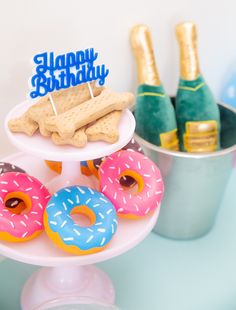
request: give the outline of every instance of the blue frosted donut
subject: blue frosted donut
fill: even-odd
[[[60,248],[70,253],[78,255],[91,254],[103,250],[109,243],[116,231],[117,227],[117,218],[115,208],[108,198],[105,197],[102,193],[84,186],[71,186],[62,189],[55,193],[49,201],[44,214],[44,223],[45,229],[50,239]],[[72,218],[71,214],[82,214],[87,216],[90,220],[90,227],[83,227],[76,223]]]

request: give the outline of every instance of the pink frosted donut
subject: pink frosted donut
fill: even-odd
[[[47,203],[51,196],[45,186],[35,178],[24,173],[9,172],[0,175],[0,239],[3,240],[13,242],[20,242],[32,239],[38,235],[43,229],[43,216]],[[19,214],[17,214],[6,207],[6,201],[13,198],[22,199],[24,207]]]
[[[146,215],[159,207],[163,195],[164,189],[161,173],[155,164],[147,157],[140,153],[126,150],[117,152],[109,156],[102,164],[99,169],[100,187],[101,192],[108,197],[115,207],[117,212],[120,216],[132,219],[136,219]],[[122,176],[130,176],[137,182],[138,188],[137,193],[132,193],[124,188],[119,181]]]

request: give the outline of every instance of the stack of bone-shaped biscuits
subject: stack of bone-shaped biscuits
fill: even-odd
[[[132,106],[135,96],[131,93],[116,93],[102,87],[96,87],[95,83],[90,84],[94,98],[91,98],[90,92],[87,84],[72,87],[51,93],[58,115],[54,113],[48,94],[40,99],[37,103],[33,105],[21,116],[15,119],[10,120],[8,124],[9,128],[12,132],[23,132],[31,137],[38,129],[42,136],[50,137],[55,144],[60,145],[72,145],[76,147],[84,147],[88,141],[105,141],[109,143],[115,143],[119,138],[119,132],[118,127],[122,112],[126,108]]]

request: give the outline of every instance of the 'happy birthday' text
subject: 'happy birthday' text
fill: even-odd
[[[104,64],[100,65],[95,65],[94,63],[98,56],[98,53],[92,48],[81,51],[73,53],[72,52],[54,57],[54,52],[37,54],[33,59],[36,66],[35,70],[36,74],[31,79],[31,83],[34,90],[30,94],[31,98],[35,98],[39,96],[44,96],[48,93],[53,91],[67,88],[71,86],[75,86],[80,84],[97,80],[101,86],[105,84],[105,80],[109,73]]]

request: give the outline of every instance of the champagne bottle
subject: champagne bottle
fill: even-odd
[[[197,32],[195,24],[190,22],[185,22],[176,26],[176,35],[180,50],[180,79],[176,99],[176,115],[177,119],[180,145],[181,150],[189,152],[209,152],[216,151],[220,146],[219,138],[220,126],[220,122],[219,109],[211,91],[206,83],[200,72],[197,49]]]
[[[175,150],[179,149],[177,134],[177,126],[175,114],[173,106],[162,85],[156,67],[150,32],[146,25],[137,25],[132,28],[131,33],[131,44],[134,54],[136,60],[139,86],[137,92],[137,99],[135,108],[136,128],[136,132],[144,139],[158,146],[168,149]]]

